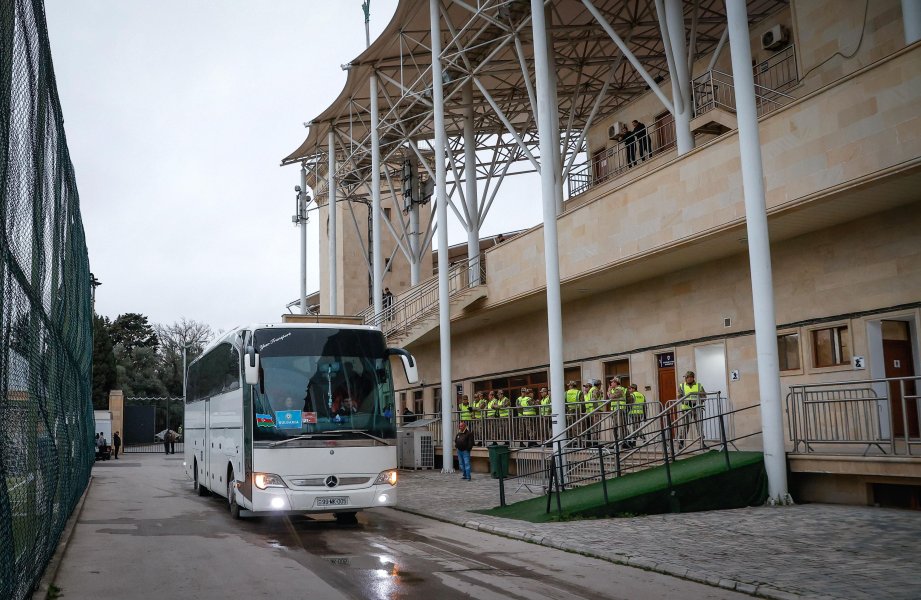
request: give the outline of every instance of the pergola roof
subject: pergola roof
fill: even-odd
[[[498,153],[501,162],[534,161],[537,151],[533,64],[534,50],[531,37],[530,2],[519,0],[481,0],[475,5],[459,0],[441,2],[442,55],[446,128],[450,139],[462,135],[465,106],[472,104],[479,148]],[[334,126],[337,138],[340,175],[370,168],[370,75],[377,72],[381,151],[384,163],[405,152],[407,139],[424,143],[432,138],[430,19],[427,1],[401,0],[388,26],[370,46],[350,63],[346,85],[330,106],[312,120],[306,141],[282,160],[282,165],[305,161],[325,171],[328,131]],[[649,89],[647,82],[631,64],[584,3],[577,0],[548,1],[546,17],[555,67],[561,141],[565,155],[582,151],[585,124],[596,123]],[[655,0],[599,0],[594,5],[657,84],[667,79],[669,72]],[[713,52],[726,26],[724,0],[684,1],[690,60]],[[756,22],[787,4],[787,0],[748,0],[749,21]]]

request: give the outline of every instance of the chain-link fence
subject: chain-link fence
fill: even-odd
[[[0,599],[28,597],[53,553],[65,525],[87,483],[94,456],[91,393],[91,356],[92,348],[90,274],[74,174],[65,139],[61,109],[57,93],[42,0],[3,0],[0,4],[0,295],[0,472]]]

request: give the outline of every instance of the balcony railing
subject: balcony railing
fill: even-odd
[[[785,93],[798,83],[798,76],[795,58],[794,46],[790,45],[753,68],[757,112],[759,116],[769,113],[794,99]],[[693,81],[694,115],[696,117],[718,108],[732,112],[736,110],[733,76],[718,70],[712,70],[704,73]]]
[[[438,279],[437,275],[416,286],[400,297],[396,298],[390,306],[385,306],[380,313],[373,313],[372,305],[357,315],[364,319],[365,324],[377,326],[381,328],[385,336],[398,336],[407,331],[423,319],[437,312],[439,298]],[[480,254],[479,258],[462,260],[450,266],[448,276],[449,299],[464,291],[486,283],[486,265],[484,256]]]
[[[674,147],[676,138],[674,121],[671,117],[657,121],[646,129],[645,136],[636,139],[630,132],[614,145],[597,154],[581,165],[573,167],[568,176],[568,189],[570,198],[583,193],[592,187],[620,176],[647,159],[660,156]],[[792,101],[793,97],[785,93],[799,83],[795,57],[794,46],[790,45],[753,68],[757,111],[759,116],[766,114]],[[717,108],[732,112],[736,111],[733,76],[713,69],[697,77],[692,83],[695,117]]]
[[[620,176],[636,166],[661,155],[675,146],[676,137],[674,119],[668,118],[659,121],[646,128],[643,134],[636,136],[630,131],[619,141],[580,166],[574,167],[568,177],[568,190],[570,198],[580,194],[590,188]]]
[[[786,398],[788,425],[795,452],[822,454],[853,453],[895,455],[919,455],[921,422],[918,389],[921,384],[921,376],[791,386]]]

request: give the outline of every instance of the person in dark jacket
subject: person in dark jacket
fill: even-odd
[[[114,458],[117,459],[122,445],[120,436],[117,430],[113,435]]]
[[[460,421],[458,432],[454,440],[454,444],[457,450],[459,466],[462,472],[463,479],[470,481],[471,479],[470,453],[475,441],[473,433],[469,430],[465,421]]]

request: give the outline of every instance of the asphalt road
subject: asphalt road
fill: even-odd
[[[231,520],[222,498],[198,498],[181,470],[181,459],[152,455],[127,455],[122,459],[99,464],[94,470],[94,481],[55,581],[65,598],[108,598],[157,599],[170,598],[375,599],[422,598],[436,600],[455,598],[500,599],[631,599],[678,597],[687,600],[710,598],[748,598],[738,593],[479,532],[388,509],[360,513],[358,525],[341,526],[328,516]]]

